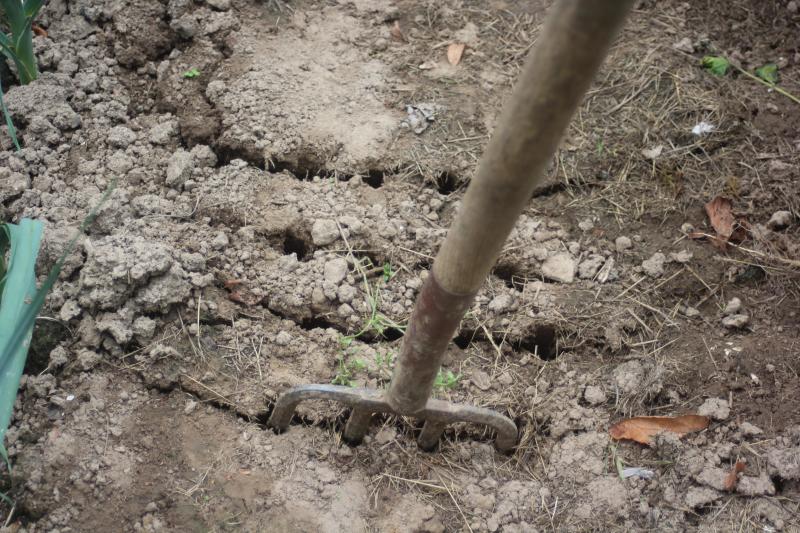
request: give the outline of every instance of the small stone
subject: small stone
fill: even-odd
[[[184,182],[190,178],[192,173],[193,159],[192,154],[179,148],[169,159],[167,168],[165,181],[166,185],[175,188],[179,188]]]
[[[473,384],[479,389],[483,391],[489,390],[491,387],[491,380],[488,374],[480,370],[476,370],[471,374],[470,379]]]
[[[729,329],[739,329],[743,328],[748,324],[750,319],[749,315],[745,314],[735,314],[733,315],[727,316],[722,319],[723,326]]]
[[[681,233],[685,234],[689,234],[695,231],[695,229],[693,225],[689,223],[683,223],[680,229]]]
[[[546,278],[563,283],[571,283],[574,281],[575,269],[575,261],[569,253],[560,252],[548,258],[542,265],[542,273]]]
[[[685,264],[689,262],[693,258],[693,254],[687,250],[682,250],[682,251],[675,253],[676,252],[670,253],[670,260],[681,264]]]
[[[89,350],[81,350],[77,355],[77,360],[78,364],[82,370],[86,371],[90,370],[96,366],[101,360],[100,355],[93,351]]]
[[[192,400],[188,400],[185,405],[184,410],[184,414],[187,415],[191,414],[193,412],[197,409],[198,405],[197,401]]]
[[[347,261],[343,258],[336,258],[325,263],[323,277],[325,281],[334,285],[338,285],[340,283],[346,278],[348,271],[348,266]]]
[[[685,502],[689,508],[697,508],[714,502],[722,497],[722,493],[709,487],[691,487],[686,491]]]
[[[156,324],[155,320],[145,316],[140,316],[135,319],[132,325],[132,330],[134,334],[141,339],[147,340],[153,337],[155,332]]]
[[[592,255],[580,264],[578,268],[578,275],[580,279],[593,279],[605,262],[605,257],[598,255]]]
[[[156,125],[149,130],[149,140],[152,144],[163,145],[168,144],[173,136],[177,135],[177,130],[176,123],[172,122],[165,122]]]
[[[507,387],[513,385],[514,382],[512,377],[511,376],[508,372],[504,372],[497,376],[497,381],[499,384]]]
[[[697,309],[693,307],[687,306],[684,312],[685,316],[692,318],[700,315],[700,311]]]
[[[384,445],[394,441],[397,437],[397,431],[393,427],[385,426],[375,435],[375,440],[376,444],[380,445]]]
[[[728,418],[730,414],[730,408],[727,400],[719,398],[709,398],[698,408],[698,414],[702,416],[707,416],[715,420],[724,420]]]
[[[788,2],[786,8],[789,13],[794,14],[798,12],[798,2],[794,0],[790,0],[792,1]]]
[[[767,495],[771,496],[775,494],[776,489],[774,484],[766,472],[762,471],[760,476],[742,476],[739,480],[736,486],[736,492],[742,494],[749,496],[758,496]]]
[[[206,145],[195,145],[190,152],[195,162],[198,167],[213,167],[217,164],[218,160],[216,153],[212,149],[212,148]]]
[[[506,310],[511,306],[512,302],[511,296],[505,293],[502,293],[495,297],[489,302],[488,307],[489,310],[495,313],[500,313]]]
[[[742,308],[742,301],[737,297],[733,297],[727,304],[723,311],[724,316],[731,315],[738,313]]]
[[[590,219],[586,219],[578,223],[579,230],[580,229],[584,232],[591,231],[594,227],[594,222]]]
[[[69,356],[66,350],[63,346],[58,346],[49,353],[49,367],[53,369],[61,367],[66,364],[69,360]]]
[[[645,273],[651,277],[656,278],[664,274],[664,264],[666,261],[666,257],[662,252],[657,252],[648,259],[644,261],[641,266]]]
[[[740,424],[740,429],[745,436],[755,436],[760,435],[764,432],[760,428],[748,422],[744,422]]]
[[[62,321],[67,322],[73,319],[78,317],[81,313],[81,309],[77,301],[73,300],[67,300],[62,306],[60,310],[59,315]]]
[[[324,219],[316,219],[312,225],[311,234],[313,243],[318,246],[322,246],[330,244],[337,240],[340,235],[337,225],[334,220]]]
[[[688,37],[684,37],[679,41],[673,44],[673,49],[687,53],[691,54],[694,53],[695,49],[691,39]]]
[[[344,303],[348,303],[352,302],[356,295],[356,289],[352,285],[346,284],[341,284],[337,290],[337,297],[340,302]]]
[[[216,234],[211,242],[212,247],[217,250],[227,247],[229,244],[229,240],[225,232],[220,231]]]
[[[158,511],[158,505],[154,502],[149,502],[146,506],[145,511],[149,513],[152,513]]]
[[[586,387],[584,391],[584,398],[587,403],[594,406],[602,404],[608,399],[605,393],[602,388],[598,386],[591,385]]]
[[[782,210],[775,212],[768,221],[766,227],[774,231],[784,229],[792,223],[793,217],[790,211]]]
[[[276,335],[275,342],[277,344],[280,346],[286,346],[290,343],[292,339],[291,335],[287,332],[282,330]]]
[[[107,136],[107,140],[110,145],[116,148],[125,148],[131,144],[136,140],[137,136],[133,131],[126,127],[121,125],[111,128]]]
[[[623,251],[631,248],[633,244],[630,238],[625,236],[621,236],[616,238],[615,243],[615,248],[617,252],[623,252]]]

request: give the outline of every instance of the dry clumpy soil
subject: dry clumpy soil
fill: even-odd
[[[337,404],[302,404],[291,430],[278,436],[263,425],[278,394],[291,385],[313,382],[384,387],[409,313],[522,60],[539,31],[548,3],[510,0],[145,1],[51,0],[39,19],[48,36],[35,38],[43,76],[28,87],[11,86],[5,96],[25,147],[15,153],[5,132],[0,136],[0,199],[4,218],[37,217],[47,222],[39,274],[45,274],[83,218],[113,182],[116,188],[66,266],[39,322],[8,441],[14,471],[0,473],[0,488],[15,504],[0,504],[2,532],[89,531],[646,531],[798,531],[800,519],[800,364],[797,357],[798,310],[800,105],[742,76],[712,77],[697,65],[704,54],[722,54],[749,70],[774,61],[786,90],[800,95],[800,15],[796,1],[666,2],[640,1],[448,353],[437,396],[498,409],[519,423],[521,443],[512,455],[497,454],[484,428],[450,427],[437,453],[421,453],[412,441],[418,428],[411,419],[377,417],[364,445],[352,449],[339,438],[345,413]],[[607,427],[624,416],[698,413],[712,417],[709,429],[680,440],[663,435],[650,447],[610,440]],[[727,196],[752,231],[741,247],[722,250],[686,234],[712,231],[702,206],[717,194]],[[468,45],[459,65],[449,65],[445,51],[451,41]],[[737,460],[747,463],[733,490],[727,480]],[[703,120],[714,128],[700,136],[691,130]],[[621,472],[633,466],[650,472],[625,478]]]

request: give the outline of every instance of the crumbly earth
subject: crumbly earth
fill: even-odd
[[[785,90],[800,95],[797,2],[740,0],[726,4],[640,1],[446,355],[436,396],[497,409],[518,422],[521,442],[511,455],[497,454],[484,427],[450,427],[435,454],[417,450],[414,419],[378,416],[363,445],[351,448],[339,437],[347,411],[331,402],[302,403],[290,430],[278,436],[264,425],[278,394],[292,385],[315,382],[380,387],[387,384],[408,316],[524,56],[537,36],[548,2],[387,0],[270,1],[242,0],[50,0],[37,21],[48,33],[35,39],[43,75],[28,87],[11,86],[4,96],[24,144],[18,153],[0,131],[0,203],[5,220],[36,216],[47,224],[38,273],[43,277],[104,191],[114,189],[66,265],[39,321],[7,443],[14,470],[0,472],[0,488],[14,503],[0,503],[0,531],[417,531],[800,531],[800,389],[796,354],[798,318],[800,107],[784,96],[736,73],[717,79],[698,67],[704,54],[723,54],[747,70],[775,61]],[[610,440],[608,427],[623,416],[698,413],[712,417],[708,430],[682,438],[662,434],[651,447]],[[750,237],[740,246],[721,250],[689,233],[713,233],[702,206],[718,194],[732,199],[736,216],[750,224]],[[448,64],[446,48],[453,41],[468,45],[459,65]],[[738,460],[747,463],[732,489],[729,474]],[[714,126],[704,135],[691,133],[701,120]]]

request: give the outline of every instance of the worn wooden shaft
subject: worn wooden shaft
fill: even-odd
[[[387,402],[399,413],[412,414],[422,409],[431,392],[444,352],[466,310],[495,262],[503,244],[528,201],[548,162],[554,154],[573,114],[580,104],[634,0],[558,0],[552,7],[539,37],[526,62],[510,99],[505,106],[475,174],[465,194],[461,207],[441,248],[415,306],[386,398]],[[446,313],[448,318],[436,317],[433,313]]]

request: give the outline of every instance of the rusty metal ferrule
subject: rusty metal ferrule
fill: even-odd
[[[471,305],[476,294],[460,295],[451,293],[441,286],[431,270],[423,285],[404,336],[401,349],[385,399],[395,412],[406,415],[410,415],[423,410],[430,395],[445,352],[464,315]]]

